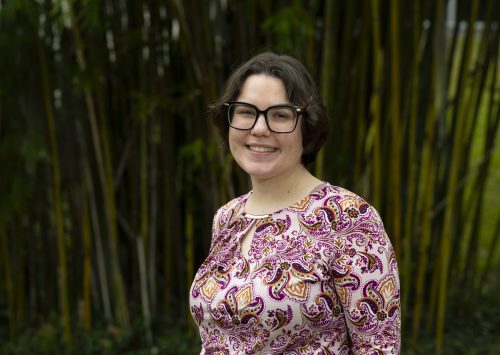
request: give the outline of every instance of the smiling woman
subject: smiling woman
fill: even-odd
[[[327,127],[326,112],[311,77],[303,65],[292,57],[263,53],[243,64],[232,74],[220,99],[211,108],[211,113],[235,161],[251,178],[252,188],[250,192],[231,201],[217,211],[214,219],[210,252],[196,274],[190,293],[190,309],[199,328],[202,342],[202,353],[273,354],[345,354],[351,352],[398,354],[400,347],[400,299],[398,270],[394,252],[377,211],[360,197],[349,191],[319,180],[306,169],[305,164],[313,162],[326,137]]]

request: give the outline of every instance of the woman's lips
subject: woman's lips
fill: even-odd
[[[264,146],[252,145],[247,145],[248,149],[254,152],[262,153],[266,153],[273,152],[277,150],[276,148]]]

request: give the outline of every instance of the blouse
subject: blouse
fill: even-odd
[[[380,217],[376,210],[360,197],[343,188],[323,183],[302,200],[289,207],[260,218],[245,213],[245,203],[250,193],[236,198],[219,209],[214,217],[211,247],[208,256],[197,272],[190,291],[190,310],[200,332],[202,347],[201,354],[399,354],[401,321],[399,276],[395,254]],[[248,255],[243,256],[240,249],[240,240],[252,226],[254,231]]]

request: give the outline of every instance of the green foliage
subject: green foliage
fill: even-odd
[[[101,16],[103,9],[103,2],[100,0],[86,0],[82,2],[82,8],[80,12],[79,10],[79,15],[78,19],[81,23],[82,29],[86,31],[91,30],[96,30],[100,31],[102,28],[102,20]]]
[[[31,354],[35,355],[50,354],[85,355],[111,355],[116,354],[141,355],[162,354],[183,355],[198,354],[200,345],[198,335],[189,333],[184,322],[175,322],[171,319],[166,319],[156,325],[164,329],[152,345],[147,346],[144,336],[144,327],[138,323],[128,330],[124,330],[112,325],[94,327],[89,333],[79,329],[76,333],[73,345],[65,346],[62,342],[63,329],[59,323],[55,320],[43,323],[37,328],[27,330],[17,341],[0,343],[0,354],[17,355]]]
[[[481,305],[456,311],[466,313],[466,317],[458,317],[454,311],[449,313],[447,319],[448,326],[445,334],[443,348],[443,355],[449,355],[461,354],[466,355],[494,355],[499,353],[500,349],[500,339],[497,335],[500,324],[500,311],[497,305],[499,304],[500,298],[498,296],[485,299]],[[422,339],[416,347],[411,346],[411,333],[405,332],[403,339],[403,349],[402,354],[419,355],[433,354],[436,350],[433,334],[429,333],[423,335]]]
[[[181,159],[187,162],[188,169],[187,174],[189,176],[193,174],[194,170],[200,167],[204,160],[205,144],[202,139],[197,139],[192,142],[181,147],[179,154]]]
[[[21,213],[26,207],[32,196],[33,190],[32,182],[37,169],[42,162],[47,161],[47,154],[40,134],[35,131],[28,131],[23,134],[17,135],[12,134],[0,141],[0,161],[2,165],[0,172],[0,189],[2,197],[0,200],[0,225],[6,223],[14,214]]]
[[[30,0],[11,0],[5,2],[0,9],[0,19],[4,20],[8,22],[12,21],[14,22],[18,20],[20,15],[24,15],[24,18],[29,21],[32,25],[35,24],[38,19],[40,5],[38,2]]]
[[[300,1],[294,1],[292,5],[280,8],[263,22],[262,27],[265,32],[277,39],[278,46],[282,51],[295,52],[297,49],[297,40],[314,34],[316,24],[312,13],[305,9]]]

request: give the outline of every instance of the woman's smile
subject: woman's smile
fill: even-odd
[[[253,152],[262,153],[268,153],[277,151],[277,148],[267,146],[257,145],[247,145],[247,148]]]

